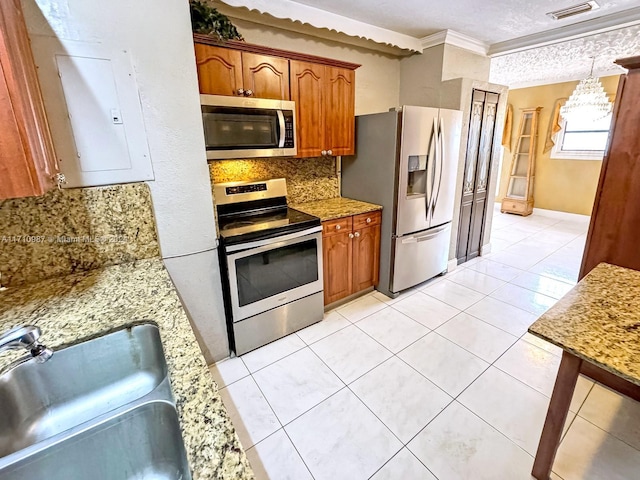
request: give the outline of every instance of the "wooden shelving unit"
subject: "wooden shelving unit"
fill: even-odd
[[[508,186],[506,196],[502,199],[501,213],[512,213],[527,216],[533,212],[534,199],[533,194],[533,183],[535,175],[535,162],[537,147],[539,113],[542,107],[522,109],[516,146],[513,154]]]

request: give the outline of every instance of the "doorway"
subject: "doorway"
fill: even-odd
[[[474,89],[473,93],[464,174],[456,253],[457,263],[461,264],[478,256],[481,248],[487,211],[487,194],[493,159],[492,157],[496,115],[499,98],[499,94]]]

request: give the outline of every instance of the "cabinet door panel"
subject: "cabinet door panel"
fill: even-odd
[[[327,236],[323,236],[324,292],[324,301],[325,305],[329,304],[346,297],[352,293],[352,242],[349,236],[350,232]]]
[[[290,61],[291,93],[291,99],[296,102],[297,140],[298,157],[312,157],[321,155],[321,151],[328,149],[325,140],[325,120],[323,104],[323,79],[325,71],[325,66],[306,62]]]
[[[351,155],[355,153],[355,119],[354,114],[355,92],[355,71],[346,69],[327,67],[326,71],[325,88],[327,92],[327,97],[325,101],[327,134],[327,149],[331,150],[333,155]]]
[[[379,225],[356,230],[354,234],[360,234],[353,237],[353,293],[360,291],[375,285],[378,283],[379,271],[380,230],[380,229]]]
[[[2,128],[2,134],[0,138],[0,174],[2,181],[0,188],[0,199],[22,196],[22,192],[31,192],[35,188],[29,163],[23,146],[21,137],[9,94],[4,73],[0,64],[0,124]]]
[[[289,83],[289,63],[288,59],[242,52],[243,80],[244,89],[253,91],[253,97],[271,99],[286,100],[290,100]]]
[[[240,51],[196,43],[195,45],[196,61],[200,91],[201,94],[205,94],[234,96],[238,94],[238,89],[242,88],[242,56]]]
[[[57,171],[57,163],[45,111],[24,17],[19,0],[3,0],[0,5],[0,131],[0,199],[40,195],[53,187],[53,180]]]

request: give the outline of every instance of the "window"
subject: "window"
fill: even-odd
[[[558,159],[595,160],[602,160],[607,143],[612,115],[609,115],[597,121],[574,119],[569,120],[561,119],[560,125],[561,129],[554,137],[555,144],[551,152],[551,158]]]

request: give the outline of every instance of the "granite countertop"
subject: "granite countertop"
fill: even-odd
[[[598,366],[635,384],[640,385],[640,272],[604,263],[601,263],[585,277],[555,305],[530,326],[529,332],[556,345],[582,359]]]
[[[188,319],[161,259],[155,258],[132,262],[46,280],[25,286],[12,288],[0,293],[0,332],[21,324],[34,324],[42,329],[42,342],[54,350],[117,330],[127,325],[152,322],[158,326],[164,349],[188,458],[194,480],[207,479],[244,480],[254,479],[253,474],[200,350]],[[3,354],[0,358],[0,368],[10,360],[10,355]]]
[[[318,216],[323,221],[331,220],[343,217],[365,213],[382,209],[382,206],[344,197],[336,197],[338,198],[325,199],[302,203],[294,203],[290,205],[293,208],[314,216]]]

